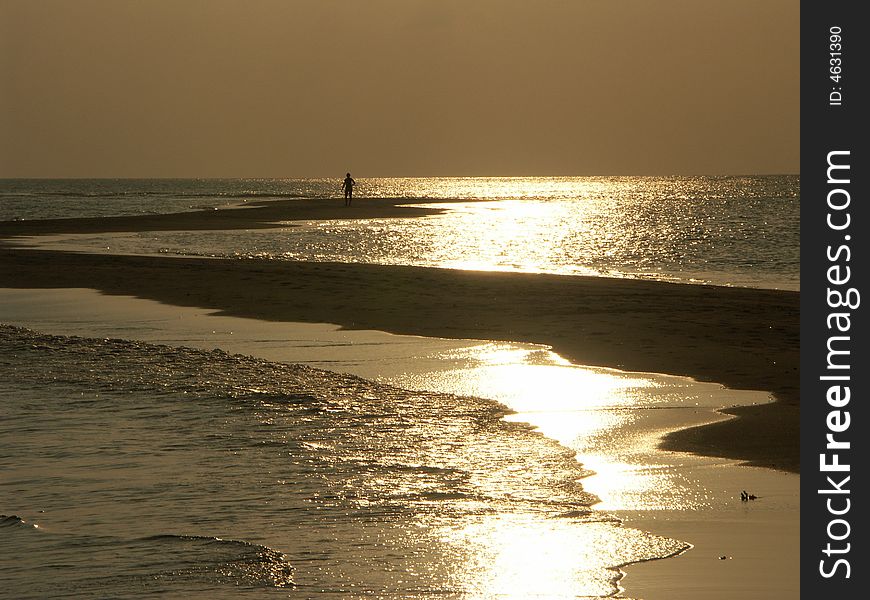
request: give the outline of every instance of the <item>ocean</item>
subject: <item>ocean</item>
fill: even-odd
[[[507,409],[493,400],[394,387],[345,374],[214,351],[121,340],[48,335],[4,325],[0,329],[0,387],[2,458],[0,588],[19,598],[121,598],[163,594],[172,597],[447,597],[608,596],[619,590],[620,565],[669,556],[686,549],[686,543],[623,527],[617,518],[591,508],[597,499],[581,487],[585,472],[572,451],[523,423],[505,419]]]
[[[163,253],[276,260],[355,262],[653,279],[678,282],[798,290],[799,286],[800,176],[714,177],[578,177],[358,179],[355,204],[365,203],[365,197],[399,198],[413,205],[425,203],[447,209],[444,214],[412,219],[346,220],[277,225],[274,230],[207,232],[156,232],[110,236],[108,246],[121,253]],[[234,206],[274,199],[316,198],[335,203],[341,193],[340,180],[8,180],[0,181],[0,220],[148,214]],[[106,236],[72,236],[70,244],[105,249]]]
[[[619,592],[623,565],[672,556],[689,548],[687,543],[630,528],[602,508],[583,484],[590,472],[567,446],[514,418],[498,398],[449,393],[443,380],[397,385],[324,369],[207,349],[104,336],[96,329],[79,337],[4,325],[0,335],[0,598],[264,597],[335,598],[444,598],[609,597]],[[360,179],[358,204],[367,197],[407,198],[409,205],[443,201],[444,214],[412,219],[315,222],[251,232],[168,232],[111,236],[114,251],[218,256],[260,260],[319,260],[645,278],[686,283],[798,289],[799,177]],[[177,212],[299,197],[339,203],[339,180],[0,180],[0,220]],[[73,237],[69,244],[104,247],[104,237]],[[571,402],[587,402],[592,393],[571,383]],[[666,489],[645,488],[637,497],[668,493]],[[595,435],[607,437],[606,422]],[[542,385],[538,394],[556,393]]]

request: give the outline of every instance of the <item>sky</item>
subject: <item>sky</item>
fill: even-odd
[[[337,177],[351,170],[355,176],[443,176],[751,174],[799,173],[799,0],[0,0],[0,177]]]

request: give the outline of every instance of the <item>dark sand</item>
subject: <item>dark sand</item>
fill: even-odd
[[[0,252],[0,287],[17,288],[87,287],[111,294],[135,296],[177,305],[217,309],[227,315],[281,321],[336,323],[345,327],[426,336],[544,343],[575,363],[687,376],[740,389],[769,390],[778,402],[726,411],[741,418],[669,434],[664,448],[724,457],[795,472],[799,471],[799,293],[587,277],[465,271],[375,265],[83,254],[1,247]],[[397,206],[393,201],[364,199],[348,210],[341,200],[272,202],[255,208],[151,216],[0,223],[0,239],[18,235],[208,229],[263,229],[276,221],[417,216],[435,211]]]
[[[442,209],[437,208],[402,205],[393,200],[366,198],[347,208],[343,204],[344,200],[320,200],[294,199],[240,204],[235,207],[210,210],[199,210],[180,213],[94,218],[75,218],[22,221],[0,221],[0,239],[11,236],[24,235],[118,232],[226,230],[274,228],[277,222],[344,219],[413,217],[443,213]],[[439,204],[458,201],[438,199]],[[405,204],[421,204],[426,201],[416,203],[405,200]]]

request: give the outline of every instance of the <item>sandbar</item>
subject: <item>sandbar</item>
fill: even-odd
[[[14,236],[74,233],[268,228],[278,222],[346,218],[411,217],[435,213],[438,209],[402,206],[408,201],[364,199],[348,210],[340,200],[292,200],[264,203],[250,208],[128,217],[2,222],[0,230],[0,288],[92,288],[111,295],[128,295],[176,305],[214,309],[225,315],[276,321],[335,323],[347,329],[374,329],[393,333],[445,338],[497,340],[545,344],[574,363],[646,372],[682,375],[735,388],[770,391],[776,403],[724,410],[740,418],[671,433],[662,441],[665,449],[686,451],[794,472],[799,472],[799,292],[667,283],[641,280],[357,264],[72,253],[14,247]]]

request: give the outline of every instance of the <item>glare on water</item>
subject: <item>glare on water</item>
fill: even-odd
[[[468,269],[645,278],[673,281],[790,289],[799,289],[799,178],[792,176],[764,177],[570,177],[363,179],[357,204],[364,207],[367,197],[383,197],[446,209],[443,214],[409,219],[338,220],[311,222],[299,228],[300,222],[276,223],[276,229],[251,231],[167,232],[113,236],[72,236],[67,244],[125,253],[162,253],[267,259],[398,264]],[[233,190],[231,198],[283,199],[305,197],[329,203],[334,182],[326,180],[241,180],[211,183],[214,189],[196,190],[197,201],[226,199],[226,189]],[[137,201],[134,189],[111,201],[120,205]],[[137,198],[139,211],[154,197]],[[179,189],[179,199],[189,201],[185,189]],[[42,202],[55,202],[56,195]]]
[[[711,420],[710,409],[723,405],[721,390],[680,379],[574,366],[543,347],[463,342],[454,349],[404,358],[418,368],[380,378],[404,390],[425,390],[497,400],[514,412],[504,417],[487,402],[409,393],[320,375],[311,384],[326,401],[322,413],[297,415],[298,406],[269,398],[273,365],[252,364],[255,374],[230,412],[210,396],[217,383],[225,381],[237,395],[236,361],[192,354],[170,364],[178,376],[195,379],[205,367],[219,367],[211,380],[197,383],[204,413],[249,433],[252,445],[245,449],[228,436],[225,443],[261,466],[259,475],[232,456],[223,481],[216,472],[207,485],[227,485],[222,494],[251,501],[246,518],[238,517],[243,503],[225,500],[224,514],[244,522],[235,532],[296,554],[301,578],[371,581],[365,564],[401,565],[407,572],[383,575],[385,588],[426,581],[479,598],[604,596],[614,593],[619,564],[666,556],[686,545],[622,526],[608,511],[694,510],[711,502],[667,454],[653,451],[662,432]],[[113,252],[171,252],[271,259],[358,261],[470,269],[626,276],[782,287],[797,287],[797,213],[795,182],[772,178],[446,178],[434,180],[368,180],[360,189],[366,195],[404,198],[410,203],[443,200],[444,214],[425,218],[311,222],[299,227],[250,232],[154,232],[112,238]],[[129,509],[113,463],[93,465],[85,452],[80,471],[105,475],[107,494],[121,494],[102,518],[104,527],[130,522],[147,534],[157,525],[187,531],[189,526],[154,504],[152,522],[143,509]],[[131,404],[125,426],[138,432],[142,404],[161,416],[172,406],[181,426],[200,434],[202,416],[182,409],[184,405],[144,394]],[[335,563],[359,569],[350,574],[305,567],[309,543],[336,553]],[[161,455],[146,465],[153,443],[144,443],[134,455],[148,468],[186,478],[186,466]],[[192,464],[206,463],[217,438],[207,436],[187,443]],[[81,502],[70,514],[100,515],[91,487],[70,490]],[[36,397],[32,414],[44,415],[45,433],[57,442],[56,428],[75,426],[75,420],[54,421]],[[213,497],[207,493],[191,504],[187,495],[177,506],[199,506],[203,522],[214,528]],[[87,362],[104,344],[83,342],[84,387],[103,370]],[[64,466],[23,453],[16,464],[21,473]],[[317,491],[297,506],[293,482],[305,476]],[[346,544],[369,526],[377,543],[365,550]],[[146,382],[152,375],[139,359],[142,348],[122,348]],[[288,515],[311,513],[309,539],[298,539],[301,529]],[[269,504],[282,515],[265,528],[256,527]],[[291,194],[292,182],[272,182],[268,193]],[[344,539],[315,538],[339,522]],[[306,195],[318,195],[327,183],[306,182]],[[64,433],[67,446],[86,436],[81,429]],[[54,523],[62,523],[64,500],[58,495]],[[110,370],[120,385],[142,386]],[[36,427],[32,447],[47,447]],[[106,248],[102,237],[77,242]],[[89,419],[102,419],[107,411],[82,412]],[[390,536],[390,527],[400,530],[403,544]],[[543,435],[533,436],[521,424],[528,423]],[[360,362],[358,348],[347,364]],[[66,353],[69,342],[53,341]],[[129,444],[131,435],[111,442]],[[135,335],[122,327],[122,338]],[[74,372],[60,362],[56,369]]]
[[[456,351],[443,359],[457,367],[389,378],[391,382],[407,387],[433,389],[496,399],[514,411],[506,419],[533,424],[544,434],[576,452],[579,460],[593,475],[583,480],[584,488],[601,499],[595,508],[601,510],[685,510],[706,505],[709,500],[688,483],[679,465],[662,462],[664,454],[655,450],[660,436],[670,430],[718,420],[711,411],[722,406],[726,398],[734,403],[767,402],[765,395],[755,392],[724,391],[720,386],[693,382],[684,378],[622,372],[609,369],[573,365],[547,349],[495,343],[484,343]]]

